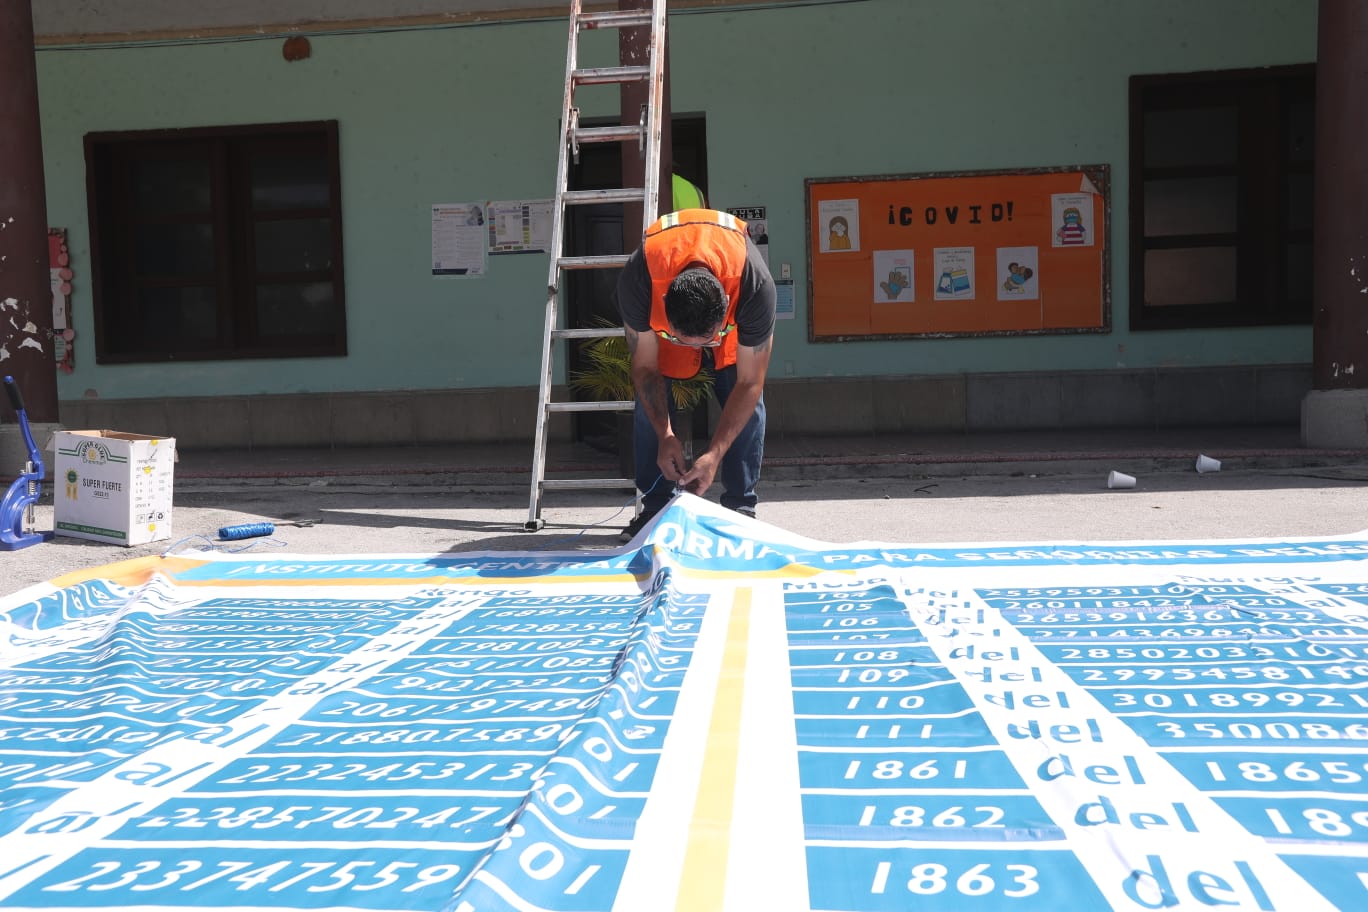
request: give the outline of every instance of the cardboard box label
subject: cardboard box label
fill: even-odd
[[[170,538],[175,439],[110,431],[60,431],[56,436],[56,456],[54,473],[58,486],[55,498],[55,528],[58,534],[128,545],[133,545]]]

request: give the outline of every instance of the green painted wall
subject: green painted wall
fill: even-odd
[[[565,20],[313,37],[312,60],[285,63],[278,39],[155,47],[39,49],[38,59],[50,225],[68,227],[73,258],[77,369],[58,381],[62,399],[448,388],[536,385],[547,265],[545,256],[490,257],[484,279],[434,279],[429,276],[431,203],[550,197],[552,193],[566,34]],[[709,194],[714,206],[768,206],[772,264],[790,263],[798,292],[797,319],[779,324],[774,376],[809,377],[1309,362],[1310,327],[1131,334],[1127,325],[1127,79],[1130,75],[1299,63],[1315,60],[1316,0],[956,0],[866,0],[784,8],[684,11],[670,17],[673,111],[707,114]],[[105,366],[94,365],[82,139],[86,132],[318,119],[340,121],[350,354],[346,358]],[[1109,334],[808,344],[803,178],[1082,164],[1109,163],[1112,170],[1112,330]],[[589,33],[582,62],[613,63],[616,39]],[[615,95],[584,96],[586,115],[616,113]]]

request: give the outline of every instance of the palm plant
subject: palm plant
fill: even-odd
[[[596,400],[603,401],[634,400],[635,392],[631,372],[631,358],[624,336],[607,336],[583,343],[581,348],[586,364],[584,368],[571,372],[569,384],[572,388]],[[705,402],[712,389],[714,377],[706,369],[686,380],[672,379],[671,384],[673,406],[676,411],[688,411]],[[597,325],[606,328],[616,326],[611,321],[601,318]]]

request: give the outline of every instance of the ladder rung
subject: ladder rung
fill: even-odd
[[[640,140],[642,133],[640,125],[615,125],[611,126],[578,128],[570,136],[571,142],[588,143],[599,143],[619,141],[636,141]]]
[[[565,191],[561,195],[562,202],[567,205],[580,205],[617,202],[642,202],[645,197],[645,188],[622,188],[620,189],[604,189]]]
[[[559,258],[558,263],[561,269],[587,269],[617,267],[625,265],[630,256],[625,254],[615,254],[613,255],[578,256],[567,256]]]
[[[619,66],[617,67],[601,67],[577,69],[572,71],[572,81],[577,85],[595,85],[634,82],[649,79],[651,69],[647,66]]]
[[[617,401],[583,401],[549,402],[545,406],[548,412],[578,412],[601,411],[625,411],[634,409],[634,402],[630,400],[619,400]]]
[[[634,481],[629,479],[605,478],[584,478],[580,479],[545,479],[542,483],[543,490],[559,490],[583,488],[606,489],[612,489],[621,488],[634,490],[636,486]]]
[[[625,331],[621,326],[615,327],[599,327],[558,329],[552,330],[552,338],[575,339],[619,337],[625,337]]]
[[[615,10],[595,12],[582,12],[579,18],[580,26],[583,30],[603,27],[621,27],[647,26],[652,24],[652,12],[649,8],[638,10]]]

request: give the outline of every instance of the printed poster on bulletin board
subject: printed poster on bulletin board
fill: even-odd
[[[809,341],[848,341],[905,337],[1003,335],[1110,331],[1109,213],[1109,165],[1090,165],[1039,169],[807,179]]]

